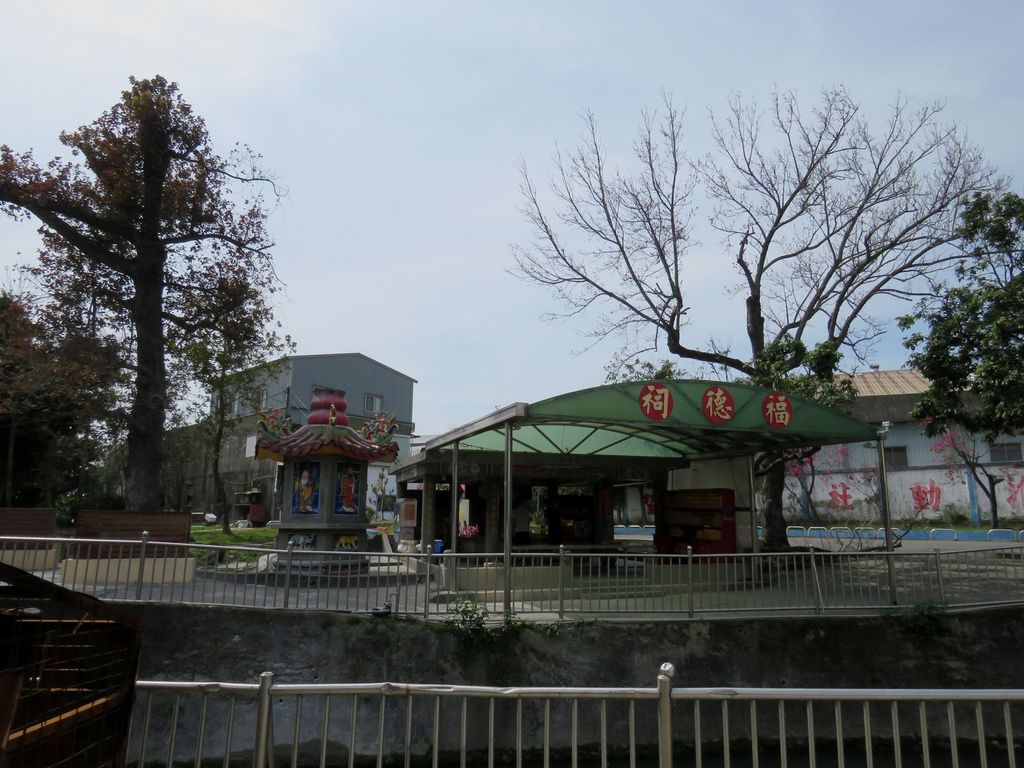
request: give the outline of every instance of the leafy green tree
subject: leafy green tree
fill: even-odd
[[[0,435],[4,436],[3,486],[2,503],[7,506],[16,503],[53,505],[58,494],[73,491],[80,494],[88,491],[90,466],[102,446],[96,432],[116,424],[114,405],[118,383],[117,350],[103,340],[51,320],[47,312],[34,312],[30,300],[0,291]]]
[[[592,115],[587,116],[583,142],[575,149],[556,156],[550,203],[523,170],[524,210],[536,233],[533,243],[513,250],[521,276],[550,289],[558,305],[555,317],[598,311],[592,333],[598,338],[622,334],[636,353],[661,348],[682,359],[798,394],[832,393],[821,365],[838,362],[840,348],[861,360],[886,326],[871,310],[885,300],[911,300],[930,290],[931,279],[955,262],[961,199],[993,186],[993,173],[956,128],[942,125],[938,105],[915,109],[899,98],[881,125],[871,125],[844,88],[825,91],[811,110],[802,110],[794,94],[774,93],[766,110],[737,96],[723,119],[711,118],[714,153],[692,163],[683,154],[682,115],[667,101],[662,118],[646,114],[634,147],[636,167],[620,171],[610,163]],[[739,283],[723,286],[742,300],[746,342],[734,352],[731,340],[713,337],[708,330],[723,327],[724,303],[715,317],[696,320],[687,296],[697,265],[693,225],[701,192],[712,210],[708,223],[723,235],[722,275],[732,266]],[[785,457],[774,455],[761,458],[770,496],[766,514],[767,545],[786,545],[782,504]],[[703,265],[714,257],[702,252]]]
[[[901,326],[907,330],[923,325],[925,329],[911,334],[904,343],[911,352],[909,363],[930,381],[930,388],[921,396],[912,413],[925,422],[927,432],[933,436],[960,430],[992,440],[999,435],[1024,431],[1024,300],[1024,198],[1010,192],[997,197],[987,193],[974,197],[964,211],[962,231],[966,254],[956,273],[960,283],[942,290],[933,300],[922,303],[914,314],[901,318]],[[992,503],[993,525],[997,525],[997,511]]]
[[[246,313],[247,291],[224,291],[225,285],[247,284],[263,296],[276,290],[261,191],[269,180],[258,167],[259,158],[244,148],[236,148],[226,159],[213,150],[204,122],[182,98],[176,85],[159,76],[131,82],[121,99],[92,123],[60,136],[72,157],[39,164],[31,155],[0,145],[0,208],[16,219],[33,217],[40,223],[43,246],[35,273],[56,304],[81,317],[91,328],[117,336],[131,377],[127,420],[126,496],[129,510],[159,510],[163,425],[168,409],[168,355],[186,349],[195,335],[214,326],[219,317]]]
[[[649,360],[631,359],[619,360],[614,358],[606,368],[606,384],[678,379],[684,377],[684,373],[673,361],[664,359],[656,363]]]
[[[281,338],[277,332],[272,309],[259,289],[241,276],[236,282],[226,281],[221,288],[226,292],[239,294],[233,301],[247,310],[243,313],[222,315],[191,340],[185,351],[191,373],[209,398],[212,407],[209,416],[200,422],[200,432],[209,446],[212,459],[211,469],[215,490],[217,511],[224,533],[231,534],[230,513],[231,503],[221,471],[223,446],[227,432],[243,418],[259,408],[261,394],[285,360],[278,355],[292,351],[293,345],[289,337]],[[233,406],[236,402],[250,407],[241,412]]]

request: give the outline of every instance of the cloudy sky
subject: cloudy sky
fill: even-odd
[[[684,109],[688,152],[695,156],[709,149],[708,111],[721,112],[734,92],[766,99],[774,87],[794,91],[809,105],[822,88],[844,83],[868,115],[880,120],[899,92],[921,103],[937,100],[1003,174],[1020,179],[1024,169],[1019,137],[1024,120],[1019,43],[1024,26],[1024,5],[1018,1],[976,3],[807,0],[803,2],[539,2],[400,2],[180,0],[166,3],[51,1],[12,4],[4,10],[5,44],[0,50],[0,142],[44,159],[58,153],[57,133],[89,122],[116,101],[129,76],[163,75],[179,83],[186,99],[204,116],[215,145],[225,150],[240,140],[259,151],[290,193],[270,219],[278,271],[287,288],[277,309],[300,354],[361,351],[416,378],[415,413],[418,433],[437,433],[514,401],[530,401],[602,383],[615,340],[587,349],[588,317],[570,323],[541,320],[550,297],[510,275],[512,244],[528,241],[516,167],[521,159],[542,182],[551,168],[555,146],[570,147],[581,137],[581,112],[593,111],[611,156],[626,156],[643,108],[657,108],[665,91]],[[730,259],[714,232],[698,232],[701,243],[690,256],[699,276],[689,287],[704,326],[729,336],[743,307],[727,290],[735,281]],[[0,279],[9,283],[13,265],[32,261],[37,245],[33,224],[0,220]],[[876,350],[878,363],[898,368],[905,358],[895,333]]]

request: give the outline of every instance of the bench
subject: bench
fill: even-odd
[[[0,536],[8,536],[26,539],[55,537],[57,532],[56,521],[56,510],[52,508],[16,508],[0,507]],[[36,541],[18,541],[0,543],[0,562],[29,571],[51,569],[56,566],[58,558],[58,549],[52,542]]]
[[[28,508],[0,507],[0,536],[11,536],[25,538],[50,537],[56,536],[56,510],[52,508]]]
[[[103,539],[103,542],[83,541],[67,545],[66,556],[61,565],[63,583],[79,588],[87,584],[151,582],[188,582],[194,577],[195,562],[187,546],[190,537],[191,521],[189,512],[140,512],[97,510],[82,510],[76,516],[76,539]],[[148,532],[148,542],[170,542],[170,544],[147,543],[143,560],[142,532]]]
[[[148,532],[148,540],[158,542],[189,543],[192,520],[188,512],[138,512],[103,510],[81,510],[76,516],[76,526],[75,537],[81,539],[111,539],[137,542],[141,540],[144,532]],[[111,557],[137,557],[141,549],[139,544],[84,544],[76,545],[74,556],[80,558]],[[172,556],[183,556],[183,549],[176,547],[151,547],[148,552],[153,555]]]

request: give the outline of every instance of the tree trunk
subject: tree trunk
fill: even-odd
[[[991,474],[978,464],[974,463],[968,462],[965,457],[961,456],[965,461],[973,476],[977,486],[981,490],[988,500],[990,509],[991,528],[999,528],[998,505],[998,498],[996,492],[996,485],[1003,481],[1003,478]]]
[[[127,458],[125,470],[126,494],[126,508],[131,511],[158,511],[161,507],[161,486],[160,479],[163,432],[166,409],[166,377],[164,351],[165,346],[162,318],[163,284],[163,253],[151,253],[144,255],[140,248],[140,265],[133,276],[135,294],[131,307],[132,320],[136,333],[136,387],[129,417],[127,439]]]
[[[14,454],[15,442],[16,420],[13,409],[10,416],[10,422],[5,462],[4,487],[4,506],[8,507],[12,506],[13,476]]]
[[[769,550],[786,549],[789,545],[782,503],[785,485],[785,464],[781,454],[769,455],[771,463],[765,472],[766,488],[768,498],[764,511],[765,533],[765,547]]]
[[[222,531],[226,534],[231,534],[230,521],[230,507],[223,478],[220,472],[221,450],[224,432],[225,416],[224,394],[222,391],[219,398],[216,417],[217,421],[213,443],[212,460],[212,475],[215,488],[216,505],[220,516]]]
[[[995,489],[996,484],[1001,480],[989,475],[987,477],[989,489],[988,495],[990,504],[991,522],[992,528],[999,528],[998,505],[998,498]]]

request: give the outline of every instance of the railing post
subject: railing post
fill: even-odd
[[[142,531],[139,559],[139,566],[137,578],[135,600],[141,600],[142,588],[145,570],[147,544],[149,539],[149,531]]]
[[[565,566],[566,550],[564,544],[559,544],[559,573],[558,596],[558,615],[559,621],[564,621],[564,602],[565,580]]]
[[[285,575],[283,607],[288,609],[290,601],[290,587],[292,567],[294,543],[289,541],[287,548],[285,568]]]
[[[688,617],[693,619],[694,613],[694,574],[693,551],[692,545],[687,545],[687,566],[688,588]]]
[[[898,605],[898,592],[895,571],[894,551],[888,549],[885,553],[888,584],[889,584],[890,602],[891,605]]]
[[[673,764],[672,753],[671,691],[672,687],[671,680],[675,673],[674,665],[666,661],[661,665],[657,679],[658,705],[658,730],[659,768],[672,768]],[[695,734],[695,738],[700,739],[700,734]]]
[[[814,586],[816,612],[819,616],[824,614],[823,599],[819,578],[816,565],[815,554],[813,547],[809,551],[813,586]]]
[[[942,605],[946,605],[946,601],[944,585],[941,564],[941,558],[940,549],[935,548],[934,551],[935,564],[939,597],[939,601]]]
[[[429,549],[426,552],[426,571],[424,597],[423,617],[425,621],[429,619],[429,610],[431,582],[431,553]]]
[[[253,768],[266,768],[267,764],[268,748],[272,749],[272,745],[269,744],[272,702],[271,691],[274,676],[272,672],[267,671],[260,674],[258,694],[256,732],[254,750]]]

